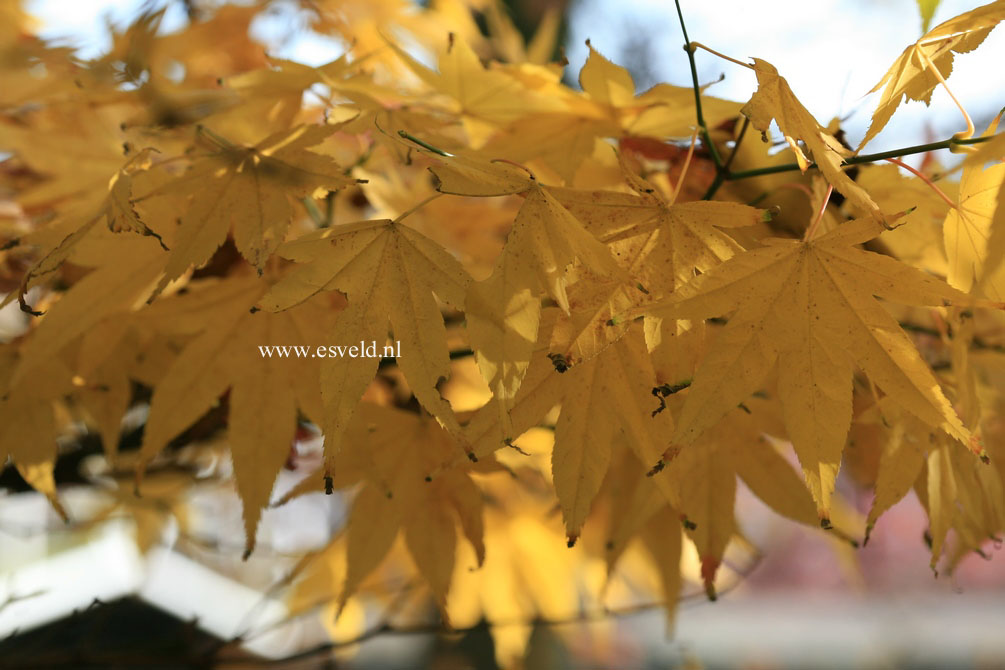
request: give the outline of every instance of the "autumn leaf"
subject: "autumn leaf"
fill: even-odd
[[[778,240],[762,248],[748,251],[713,269],[681,288],[657,313],[667,317],[696,319],[732,313],[728,322],[695,376],[670,442],[681,447],[691,443],[763,384],[769,372],[777,365],[779,395],[789,436],[794,444],[822,520],[829,518],[829,503],[851,417],[851,380],[854,364],[863,370],[883,391],[919,419],[980,451],[941,391],[936,380],[896,321],[876,302],[873,296],[908,304],[970,303],[970,297],[934,278],[883,256],[852,247],[880,234],[885,228],[871,219],[862,219],[844,224],[813,241]],[[800,315],[794,325],[790,315]]]
[[[964,165],[957,205],[948,212],[943,225],[944,241],[949,262],[948,283],[963,291],[972,291],[995,300],[1005,300],[1005,268],[1002,264],[1005,236],[1001,231],[1005,210],[1001,205],[1001,195],[1005,186],[1005,163],[997,163],[986,167],[980,164],[970,163]],[[997,118],[988,129],[986,135],[992,135],[997,127]]]
[[[360,461],[366,483],[355,498],[347,529],[347,567],[346,580],[338,600],[341,608],[363,579],[383,560],[400,531],[413,559],[419,567],[445,615],[454,563],[457,525],[474,549],[480,563],[485,559],[481,494],[466,472],[454,469],[431,482],[425,482],[415,474],[430,469],[430,464],[441,461],[458,448],[449,434],[434,422],[411,413],[362,403],[352,426],[346,448],[335,456],[333,471],[338,471],[344,463]],[[424,444],[424,449],[414,449],[413,444]]]
[[[261,271],[267,259],[283,241],[294,210],[296,200],[310,195],[318,188],[335,190],[357,182],[343,174],[342,168],[329,158],[306,149],[318,144],[338,130],[338,126],[305,126],[275,133],[251,147],[236,146],[218,136],[205,136],[212,150],[194,162],[190,171],[159,192],[145,194],[139,198],[181,192],[198,182],[199,188],[186,207],[172,245],[171,254],[158,290],[184,273],[190,266],[203,264],[224,241],[232,227],[235,244],[244,257]]]
[[[195,306],[205,319],[202,333],[189,342],[154,390],[141,449],[141,471],[175,437],[217,403],[221,395],[229,390],[228,429],[239,493],[243,501],[246,535],[245,558],[253,551],[260,510],[268,504],[275,478],[288,456],[297,422],[298,409],[320,421],[318,368],[308,358],[263,356],[260,346],[306,344],[311,351],[323,340],[323,329],[328,313],[315,302],[280,314],[264,313],[253,314],[248,311],[261,297],[264,287],[257,281],[240,278],[196,293],[160,301],[149,317],[173,322]],[[229,298],[222,307],[204,305],[207,297],[217,300],[225,296]],[[257,365],[248,365],[248,358],[258,358]]]
[[[747,503],[813,529],[849,568],[858,539],[884,530],[884,515],[913,490],[927,517],[932,568],[950,573],[1005,532],[1002,264],[1005,257],[1003,136],[928,138],[869,157],[845,147],[840,118],[821,126],[771,63],[752,60],[757,83],[745,102],[719,99],[699,77],[698,42],[684,45],[691,85],[637,89],[638,77],[588,43],[584,67],[571,73],[555,50],[563,18],[553,7],[527,41],[524,16],[499,0],[312,0],[295,13],[297,33],[269,34],[268,50],[309,28],[320,65],[271,56],[259,33],[270,3],[186,3],[187,21],[158,5],[113,28],[94,57],[38,34],[16,0],[0,2],[0,290],[22,307],[0,322],[0,459],[9,487],[34,486],[71,525],[72,541],[115,517],[133,521],[142,553],[175,536],[187,546],[203,545],[211,516],[189,514],[193,491],[242,505],[246,558],[270,512],[270,530],[288,519],[283,503],[336,512],[322,545],[290,561],[277,532],[250,569],[255,573],[283,561],[289,613],[319,612],[336,662],[352,664],[360,642],[392,632],[488,632],[500,668],[540,664],[534,631],[553,630],[589,665],[632,666],[613,633],[612,617],[662,604],[672,628],[678,602],[701,592],[720,599],[773,544]],[[878,85],[880,102],[865,141],[878,134],[904,99],[925,100],[950,77],[953,55],[975,49],[1005,14],[1000,0],[926,30],[938,2],[918,0],[924,31]],[[867,516],[838,495],[844,485],[876,494]],[[60,490],[81,480],[101,495],[94,506]],[[879,163],[883,156],[923,155],[919,168]],[[960,169],[948,169],[935,146],[966,155]],[[766,141],[776,123],[789,150]]]
[[[600,274],[617,276],[620,272],[607,248],[585,230],[580,222],[574,217],[545,189],[535,186],[530,189],[514,223],[513,229],[490,277],[470,285],[465,302],[469,336],[481,371],[501,406],[500,411],[507,411],[526,372],[537,336],[541,317],[541,298],[547,295],[565,312],[569,311],[569,300],[566,289],[570,267],[577,263]]]
[[[58,497],[53,476],[54,463],[57,457],[57,438],[60,428],[56,406],[71,388],[71,374],[69,369],[60,359],[48,359],[37,373],[13,384],[11,374],[17,367],[16,349],[5,345],[0,352],[0,382],[3,392],[0,401],[0,462],[6,462],[9,457],[25,481],[48,498],[54,509],[64,521],[68,521],[68,516]]]
[[[20,364],[14,374],[15,380],[32,373],[34,368],[45,364],[46,360],[110,314],[129,310],[142,303],[151,295],[156,281],[163,271],[166,255],[155,241],[144,238],[116,236],[106,240],[95,257],[87,259],[87,264],[97,266],[68,290],[61,300],[48,309],[36,328],[30,345],[24,347]],[[110,258],[117,259],[114,263],[108,262]]]
[[[449,377],[449,356],[442,316],[434,295],[450,306],[461,308],[470,278],[457,261],[439,245],[397,221],[377,220],[340,226],[303,236],[281,248],[281,255],[301,263],[269,290],[260,303],[265,309],[276,312],[287,309],[323,291],[340,291],[346,295],[350,306],[340,313],[328,341],[345,346],[359,342],[364,346],[374,342],[378,352],[384,352],[389,322],[401,354],[397,361],[419,402],[456,436],[461,429],[448,403],[442,399],[436,387],[441,378]],[[325,413],[326,451],[329,462],[340,449],[341,439],[358,402],[375,374],[379,357],[323,356],[321,374]]]
[[[452,39],[438,50],[437,71],[431,70],[417,61],[396,43],[388,43],[394,52],[426,86],[442,96],[444,100],[439,106],[459,116],[472,144],[481,146],[497,125],[523,117],[530,111],[545,111],[562,109],[562,102],[533,89],[511,73],[501,68],[485,68],[465,39]]]
[[[841,145],[839,141],[818,123],[794,95],[787,82],[770,63],[754,57],[753,69],[758,80],[758,90],[741,111],[756,129],[766,134],[772,120],[776,121],[798,162],[801,170],[805,171],[810,163],[796,140],[801,140],[805,145],[812,159],[830,184],[856,205],[873,216],[882,218],[882,214],[867,192],[854,182],[841,168],[845,157],[851,153]]]
[[[752,225],[764,219],[766,213],[750,206],[726,202],[675,203],[648,182],[633,175],[622,160],[621,167],[635,194],[553,188],[548,190],[590,233],[607,246],[624,274],[623,278],[605,276],[595,279],[588,276],[572,289],[577,294],[568,332],[557,345],[558,351],[573,360],[586,360],[622,335],[625,321],[617,321],[628,309],[670,294],[693,277],[695,271],[704,272],[741,251],[742,247],[722,230]]]
[[[1005,2],[997,0],[946,21],[927,32],[915,43],[906,48],[879,82],[870,92],[875,92],[883,88],[879,104],[859,150],[883,129],[904,99],[922,101],[928,106],[935,87],[949,78],[953,66],[954,54],[970,52],[978,47],[992,30],[1005,16]],[[922,2],[921,6],[923,19],[926,29],[936,3]]]

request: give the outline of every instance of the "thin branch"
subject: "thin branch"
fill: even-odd
[[[744,138],[749,125],[749,117],[744,116],[743,122],[739,133],[734,143],[732,150],[723,167],[723,170],[728,173],[730,167],[738,152],[738,150]]]
[[[694,94],[697,125],[703,141],[707,147],[718,172],[722,170],[723,163],[716,147],[712,141],[702,112],[700,87],[694,55],[694,48],[688,36],[679,0],[675,0],[676,9],[685,42],[684,49],[688,54]]]
[[[943,141],[913,146],[879,153],[855,156],[844,159],[844,165],[855,165],[872,163],[890,158],[895,158],[942,149],[950,149],[954,146],[978,144],[990,140],[993,136],[985,136],[966,139],[951,138]],[[727,174],[726,179],[732,181],[772,174],[800,170],[798,163],[785,164],[754,169]],[[816,167],[816,163],[811,163],[809,167]]]
[[[715,178],[702,198],[702,200],[710,200],[715,194],[724,182],[730,170],[730,167],[738,152],[738,150],[744,138],[749,125],[749,118],[745,116],[744,117],[740,132],[735,141],[732,149],[721,170],[717,170]]]

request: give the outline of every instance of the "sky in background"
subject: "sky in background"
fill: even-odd
[[[740,60],[755,56],[773,63],[802,102],[824,126],[835,116],[844,117],[847,136],[854,146],[863,137],[878,95],[866,96],[903,49],[922,34],[916,0],[744,0],[680,0],[691,39]],[[607,57],[634,70],[640,90],[662,81],[689,87],[690,75],[674,4],[668,0],[573,0],[566,50],[572,74],[578,72],[587,55],[586,38]],[[106,18],[122,26],[142,3],[135,0],[32,0],[28,9],[41,20],[43,36],[68,38],[81,46],[83,55],[94,55],[107,46]],[[1005,29],[998,27],[975,53],[958,56],[949,83],[981,131],[1005,103]],[[929,110],[915,101],[901,108],[890,125],[869,146],[868,151],[879,151],[946,138],[966,127],[945,90],[937,88]],[[725,75],[725,79],[708,89],[708,94],[747,101],[757,85],[752,72],[703,52],[697,52],[699,79],[704,85]],[[274,54],[314,64],[326,63],[341,54],[339,43],[305,34],[287,44],[272,44]],[[982,4],[974,0],[941,0],[932,26]],[[180,26],[184,19],[179,3],[173,3],[164,27]],[[264,37],[272,32],[267,20],[256,27]]]

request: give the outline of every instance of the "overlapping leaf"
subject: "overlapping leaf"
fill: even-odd
[[[357,182],[344,175],[342,168],[329,158],[306,149],[320,143],[337,130],[337,125],[300,126],[275,133],[252,147],[234,146],[220,138],[210,137],[211,152],[196,161],[188,172],[161,193],[171,193],[198,186],[181,219],[161,286],[180,276],[193,265],[203,264],[225,240],[232,227],[235,245],[245,258],[261,270],[269,256],[283,241],[296,207],[296,200],[310,195],[318,188],[335,190]]]
[[[872,118],[872,122],[859,148],[865,145],[886,126],[895,111],[904,99],[922,101],[927,105],[936,86],[950,76],[953,66],[954,54],[968,52],[978,47],[997,24],[1005,18],[1005,2],[997,0],[946,21],[925,34],[915,43],[906,48],[871,92],[883,89],[878,107]]]
[[[690,444],[762,385],[771,369],[778,365],[778,389],[786,424],[822,519],[829,517],[830,499],[851,419],[851,380],[854,364],[866,372],[884,392],[925,423],[941,429],[968,445],[973,438],[957,416],[906,334],[873,296],[909,304],[971,303],[970,297],[934,278],[886,257],[853,247],[883,232],[883,226],[868,218],[846,223],[819,239],[802,242],[779,240],[762,248],[742,253],[681,288],[663,307],[664,316],[695,319],[730,314],[729,321],[698,370],[670,442],[679,446]]]
[[[204,323],[201,333],[187,344],[154,390],[141,448],[142,465],[154,458],[170,441],[210,409],[229,390],[228,431],[238,489],[243,502],[246,533],[246,555],[252,551],[260,512],[268,503],[277,474],[290,453],[299,411],[319,422],[321,418],[319,375],[316,364],[308,357],[280,355],[277,350],[265,355],[259,347],[300,345],[312,352],[325,341],[323,333],[331,312],[314,302],[280,314],[249,312],[265,290],[259,281],[238,278],[217,286],[205,287],[200,292],[162,301],[146,317],[182,326],[192,318]]]
[[[346,295],[350,305],[340,313],[328,340],[333,346],[374,345],[377,357],[321,354],[322,389],[325,411],[326,454],[329,461],[340,449],[342,436],[365,389],[372,380],[388,338],[388,323],[393,331],[398,363],[419,402],[456,435],[461,430],[451,409],[436,388],[441,378],[449,377],[449,355],[443,318],[434,296],[457,309],[463,305],[470,278],[456,259],[440,246],[414,230],[393,220],[377,220],[344,225],[303,236],[280,249],[283,256],[302,263],[269,290],[260,303],[271,312],[287,309],[322,291],[340,291]]]
[[[850,154],[833,135],[820,125],[797,99],[784,78],[780,76],[774,65],[754,57],[754,69],[758,83],[758,90],[741,111],[749,118],[752,125],[763,133],[768,131],[771,121],[775,120],[793,151],[802,170],[808,167],[808,159],[795,140],[801,140],[808,150],[812,159],[828,181],[838,191],[863,210],[874,216],[881,217],[878,206],[874,203],[868,193],[853,181],[841,168],[845,156]]]

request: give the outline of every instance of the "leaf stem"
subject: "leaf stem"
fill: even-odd
[[[706,46],[698,42],[690,42],[689,45],[690,49],[700,48],[713,55],[730,62],[748,69],[755,70],[754,66],[725,55]]]
[[[930,69],[935,77],[943,87],[962,114],[967,125],[965,137],[970,138],[974,136],[975,128],[971,118],[963,106],[953,93],[938,68],[922,48],[915,51]]]
[[[827,205],[833,192],[833,185],[829,185],[816,216],[811,224],[804,233],[803,240],[805,242],[811,240],[821,222],[826,210]]]
[[[937,194],[939,195],[941,199],[953,209],[958,209],[957,205],[926,175],[911,166],[896,158],[887,158],[885,160],[898,166],[910,172],[919,178]]]
[[[430,202],[444,195],[443,193],[436,193],[421,201],[394,219],[392,222],[396,224]]]
[[[696,128],[692,135],[688,151],[681,172],[680,176],[674,188],[670,199],[670,203],[675,203],[683,185],[685,179],[693,156],[698,131]]]

